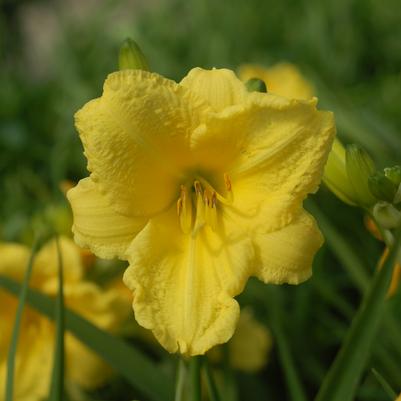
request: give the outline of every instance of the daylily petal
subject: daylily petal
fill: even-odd
[[[24,276],[31,251],[28,247],[15,243],[2,243],[0,246],[1,259],[0,257],[0,274],[10,277],[21,282]],[[39,288],[43,282],[52,277],[57,278],[57,272],[58,266],[56,262],[58,259],[58,253],[55,239],[47,243],[35,256],[32,277],[30,283],[31,287]],[[68,281],[74,281],[82,277],[83,271],[79,249],[75,243],[70,239],[66,237],[60,237],[60,248],[64,266],[64,279]]]
[[[17,243],[0,243],[0,274],[10,277],[19,281],[22,281],[25,273],[26,265],[29,259],[30,251],[27,247]]]
[[[234,335],[228,344],[230,365],[237,369],[250,373],[254,373],[261,369],[266,363],[269,357],[269,353],[272,347],[273,343],[272,335],[265,325],[261,324],[253,315],[252,311],[248,306],[241,310],[241,315]]]
[[[33,269],[32,284],[35,287],[40,287],[49,279],[57,281],[58,261],[58,252],[56,240],[51,240],[44,245],[35,257]],[[80,249],[69,237],[59,237],[60,253],[63,265],[64,282],[74,282],[82,278],[84,270],[81,257]]]
[[[239,70],[239,77],[245,81],[255,77],[263,80],[267,86],[268,92],[281,96],[289,98],[303,99],[307,100],[312,98],[314,94],[314,89],[311,83],[304,78],[299,70],[295,65],[285,62],[267,68],[257,65],[249,64],[241,66]]]
[[[91,178],[99,184],[100,191],[106,195],[114,211],[130,216],[141,216],[153,214],[168,208],[177,196],[177,190],[183,167],[191,161],[187,150],[191,131],[198,125],[203,113],[208,108],[184,87],[177,84],[156,74],[138,70],[125,70],[110,74],[105,82],[102,97],[88,102],[75,116],[76,126],[80,134],[88,161],[88,170],[92,172]]]
[[[323,243],[323,238],[313,217],[303,210],[290,224],[280,230],[274,232],[263,234],[259,234],[254,237],[254,242],[258,256],[255,273],[258,278],[267,283],[282,284],[282,283],[297,284],[304,281],[310,277],[312,273],[311,267],[314,255]]]
[[[180,83],[180,85],[187,87],[190,91],[208,102],[216,111],[220,111],[227,107],[243,102],[247,94],[245,86],[236,76],[231,70],[225,69],[218,69],[206,70],[199,68],[193,68],[188,74]]]
[[[111,367],[107,364],[96,353],[91,350],[72,335],[67,332],[66,339],[66,347],[67,351],[66,360],[66,373],[70,381],[76,383],[86,390],[92,390],[104,384],[113,373]]]
[[[300,208],[305,197],[316,190],[320,182],[323,170],[335,132],[335,127],[332,113],[316,111],[316,99],[309,102],[287,99],[267,94],[252,93],[248,97],[246,106],[225,111],[210,118],[203,131],[198,130],[193,137],[194,153],[204,157],[204,163],[222,170],[225,163],[226,171],[232,180],[233,202],[231,209],[244,217],[252,218],[260,213],[259,226],[265,231],[272,231],[287,225]]]
[[[150,221],[143,231],[136,237],[128,251],[130,265],[124,276],[124,282],[134,293],[133,306],[138,323],[146,328],[151,329],[158,340],[169,352],[179,351],[189,355],[203,354],[214,345],[228,341],[233,334],[239,313],[239,307],[233,296],[241,292],[251,271],[251,265],[254,255],[252,243],[247,237],[232,243],[224,243],[219,236],[206,227],[195,236],[182,234],[175,211],[172,210]]]
[[[93,283],[85,282],[80,282],[78,285],[65,286],[65,296],[68,307],[87,319],[97,326],[110,332],[114,332],[129,315],[130,313],[129,303],[124,300],[117,291],[113,289],[106,291],[101,289]],[[70,380],[79,384],[86,389],[92,389],[97,387],[105,382],[112,372],[110,368],[96,353],[89,349],[76,338],[71,335],[67,335],[66,340],[66,369],[67,375]]]
[[[32,311],[25,312],[22,324],[24,329],[21,330],[18,345],[18,350],[15,361],[15,366],[14,399],[20,401],[36,401],[45,399],[48,394],[54,353],[53,340],[54,331],[49,330],[50,323],[44,319],[32,318]],[[5,394],[5,387],[7,367],[6,356],[4,359],[0,359],[0,394]],[[14,300],[14,313],[11,315],[14,319],[17,302],[16,297]],[[9,347],[9,342],[3,350],[8,351]],[[10,323],[14,320],[7,319]],[[2,315],[2,320],[4,319],[4,315]]]
[[[125,251],[137,233],[145,226],[147,219],[142,217],[131,217],[125,216],[114,211],[105,195],[100,192],[97,184],[90,178],[85,178],[79,182],[77,186],[68,192],[67,196],[71,204],[74,217],[74,224],[72,228],[76,243],[83,247],[89,247],[91,251],[100,257],[105,258],[122,257]]]

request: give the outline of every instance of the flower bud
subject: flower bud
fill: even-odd
[[[373,214],[378,223],[384,228],[389,229],[393,229],[399,227],[401,224],[401,212],[396,209],[393,205],[387,202],[377,202],[373,209]]]
[[[267,93],[267,88],[265,83],[263,80],[256,78],[252,78],[247,81],[246,81],[245,85],[249,93],[250,92],[256,92]]]
[[[119,56],[119,70],[130,69],[138,69],[142,70],[149,71],[149,66],[147,61],[143,53],[138,45],[133,39],[127,38],[123,43],[120,49]]]
[[[323,181],[328,188],[342,201],[352,206],[356,206],[356,203],[353,198],[355,197],[353,190],[347,175],[345,159],[345,149],[341,142],[336,138],[335,138],[324,170]]]
[[[346,146],[346,166],[347,174],[355,196],[355,199],[360,206],[371,207],[376,201],[369,188],[368,181],[369,177],[375,172],[374,162],[366,151],[362,148],[355,144]]]
[[[387,168],[384,169],[384,173],[386,177],[398,187],[400,185],[401,181],[401,166],[397,166],[399,165]]]
[[[392,203],[394,199],[395,195],[397,191],[398,185],[394,184],[391,180],[386,177],[385,173],[380,171],[375,173],[369,177],[368,181],[368,185],[371,192],[378,200],[386,201]]]

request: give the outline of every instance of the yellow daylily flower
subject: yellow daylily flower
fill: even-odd
[[[355,192],[351,183],[348,177],[348,174],[346,166],[346,151],[343,145],[338,138],[335,138],[333,145],[326,164],[323,177],[323,181],[329,189],[332,192],[342,201],[352,206],[356,206]]]
[[[308,100],[313,97],[315,91],[313,85],[305,79],[299,69],[294,64],[283,62],[268,68],[254,64],[246,64],[239,67],[239,77],[244,81],[254,78],[258,78],[264,81],[266,84],[268,92],[284,97],[291,98]]]
[[[260,370],[266,364],[273,344],[272,337],[269,330],[255,319],[251,310],[246,308],[241,311],[241,315],[235,332],[231,340],[228,344],[229,350],[229,357],[230,363],[234,368],[251,373]]]
[[[310,276],[313,256],[322,243],[322,237],[313,218],[301,206],[307,194],[317,189],[335,132],[333,114],[316,110],[316,99],[305,101],[290,100],[270,94],[247,92],[242,82],[228,69],[205,70],[195,67],[179,84],[157,74],[138,70],[126,70],[110,74],[105,82],[102,96],[87,103],[75,116],[76,126],[80,134],[91,175],[67,193],[73,211],[75,240],[101,257],[127,259],[130,265],[124,276],[125,283],[134,292],[133,307],[138,323],[152,331],[160,343],[169,351],[193,355],[202,354],[215,345],[229,340],[233,333],[239,316],[239,305],[233,298],[242,291],[249,276],[253,275],[266,282],[299,284]]]
[[[228,345],[228,358],[230,365],[234,368],[245,372],[252,373],[256,372],[264,367],[268,360],[273,343],[272,337],[270,332],[265,326],[256,320],[250,308],[247,307],[242,310],[235,332]],[[217,346],[208,352],[208,356],[211,360],[220,361],[223,357],[221,346]]]
[[[15,401],[33,401],[45,399],[48,394],[54,355],[54,324],[27,305],[23,315],[16,357],[14,396]],[[101,290],[98,286],[83,279],[84,269],[81,258],[80,250],[73,241],[65,237],[60,237],[60,245],[64,268],[64,290],[65,304],[98,326],[109,331],[115,331],[127,316],[129,310],[116,292]],[[102,384],[110,374],[110,368],[96,355],[70,334],[66,333],[65,337],[66,367],[66,380],[78,384],[86,389],[94,388]],[[40,250],[35,259],[30,286],[50,296],[55,296],[58,290],[58,261],[55,241],[51,241]],[[8,350],[18,301],[16,297],[0,289],[0,400],[4,400]],[[30,252],[29,248],[15,243],[0,243],[0,273],[18,281],[22,281]]]

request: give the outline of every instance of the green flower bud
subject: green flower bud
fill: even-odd
[[[346,147],[346,167],[348,178],[355,194],[355,199],[359,205],[366,207],[370,207],[377,201],[370,191],[368,184],[368,179],[375,171],[375,166],[373,161],[367,152],[362,148],[355,144],[353,144]]]
[[[393,205],[387,202],[378,202],[373,209],[373,214],[378,223],[384,228],[389,229],[393,229],[399,227],[401,224],[401,212],[396,209]]]
[[[258,78],[251,78],[245,83],[246,89],[247,87],[248,92],[258,92],[267,93],[267,89],[266,85],[264,81]]]
[[[323,181],[326,186],[342,201],[352,206],[356,206],[356,203],[354,199],[355,195],[347,175],[345,159],[345,149],[342,143],[336,138],[335,138],[324,170]]]
[[[369,188],[372,194],[379,200],[386,201],[392,203],[394,199],[395,195],[397,191],[398,185],[394,184],[391,180],[386,177],[385,173],[380,171],[375,173],[369,177],[368,182]]]
[[[138,69],[142,70],[149,71],[149,66],[147,61],[143,53],[138,45],[133,39],[127,38],[123,43],[120,49],[119,56],[119,70],[130,69]]]
[[[401,166],[397,166],[399,165],[387,168],[384,169],[384,173],[387,178],[394,183],[397,187],[400,185],[401,181]]]

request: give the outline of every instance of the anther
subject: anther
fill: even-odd
[[[202,187],[199,181],[197,180],[194,182],[194,186],[196,194],[198,195],[202,193]]]
[[[211,206],[212,208],[216,208],[217,200],[217,196],[216,191],[213,191],[211,199]]]
[[[226,173],[224,173],[224,180],[227,191],[231,191],[232,187],[231,181],[229,175]]]
[[[177,201],[177,215],[180,216],[182,211],[182,198],[180,197]]]

